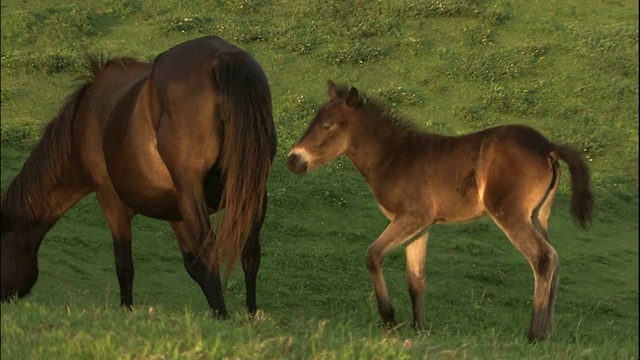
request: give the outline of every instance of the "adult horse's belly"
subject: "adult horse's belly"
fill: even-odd
[[[110,157],[107,162],[108,173],[115,190],[121,200],[137,213],[147,216],[165,220],[177,221],[182,219],[178,208],[177,195],[174,185],[168,170],[153,144],[140,145],[136,148],[129,148],[129,151],[121,151],[118,155]]]
[[[175,221],[182,220],[178,207],[177,194],[171,176],[158,151],[155,131],[148,118],[139,118],[135,120],[124,117],[114,117],[107,125],[103,134],[103,152],[108,176],[120,200],[137,213],[159,219]]]

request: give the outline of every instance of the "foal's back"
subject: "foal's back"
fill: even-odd
[[[552,145],[542,134],[531,128],[519,125],[504,125],[460,136],[447,136],[425,133],[420,133],[406,138],[400,147],[391,146],[389,166],[380,170],[380,180],[371,179],[372,190],[387,216],[412,208],[423,214],[425,208],[431,210],[434,222],[458,222],[480,217],[486,213],[485,201],[503,194],[516,194],[526,188],[534,193],[539,202],[552,184],[552,160],[549,155]]]

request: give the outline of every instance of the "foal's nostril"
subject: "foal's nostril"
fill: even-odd
[[[297,174],[302,174],[306,173],[307,168],[307,164],[306,161],[304,161],[300,155],[293,153],[291,153],[288,157],[287,161],[287,165],[290,171],[291,171]]]
[[[291,170],[294,166],[295,168],[295,163],[296,165],[300,158],[301,157],[297,154],[291,153],[288,157],[287,161],[287,165]]]

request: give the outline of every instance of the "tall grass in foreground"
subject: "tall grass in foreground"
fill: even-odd
[[[553,358],[558,359],[595,358],[633,359],[637,352],[637,341],[631,333],[623,336],[603,332],[601,341],[588,344],[563,338],[551,342],[532,345],[522,338],[513,337],[509,325],[482,332],[474,330],[475,325],[469,324],[468,330],[452,334],[445,331],[422,334],[418,334],[403,328],[385,333],[376,323],[365,326],[344,321],[321,319],[307,319],[295,324],[280,324],[266,313],[260,311],[255,319],[248,319],[239,314],[224,322],[212,321],[208,315],[194,313],[188,307],[182,312],[165,312],[144,308],[132,312],[100,306],[88,307],[84,304],[70,304],[64,308],[45,306],[28,300],[10,307],[3,307],[2,336],[3,345],[2,356],[11,359],[197,359],[205,358],[274,359],[470,359],[478,358],[511,359]],[[19,346],[4,346],[5,342],[22,344]]]

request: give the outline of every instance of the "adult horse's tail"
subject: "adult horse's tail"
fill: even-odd
[[[593,199],[591,188],[590,172],[588,166],[579,152],[569,146],[554,144],[553,152],[568,165],[571,179],[572,197],[572,202],[571,211],[572,215],[579,223],[582,227],[587,228],[590,224],[592,219]]]
[[[221,167],[224,186],[220,207],[225,209],[224,217],[219,221],[214,248],[211,252],[210,264],[221,265],[222,261],[227,263],[226,272],[228,276],[252,229],[255,220],[261,217],[265,200],[267,179],[276,148],[276,136],[272,113],[271,94],[267,78],[259,64],[247,54],[242,52],[224,52],[218,54],[213,64],[214,80],[218,97],[217,115],[223,123],[224,134],[221,155]]]

